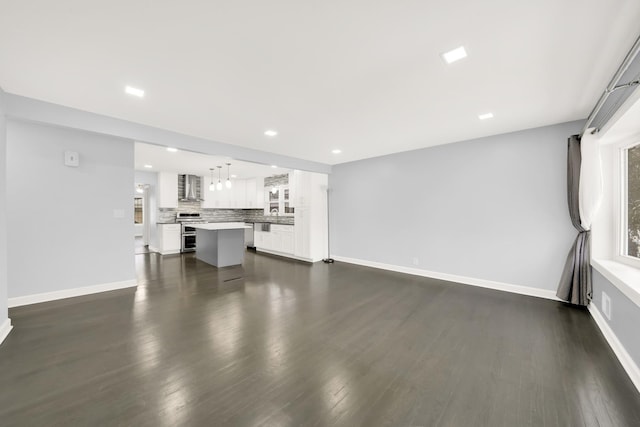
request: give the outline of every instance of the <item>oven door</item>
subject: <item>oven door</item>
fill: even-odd
[[[182,224],[182,234],[195,234],[196,232],[196,228],[191,225],[186,224]]]
[[[196,249],[196,234],[184,234],[186,235],[182,235],[182,246],[181,250],[182,252],[186,252],[195,251]]]

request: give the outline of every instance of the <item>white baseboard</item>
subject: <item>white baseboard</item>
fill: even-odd
[[[11,323],[11,319],[7,318],[0,326],[0,344],[3,344],[2,343],[8,335],[12,329],[13,327]]]
[[[394,265],[364,260],[333,255],[332,258],[338,261],[386,270],[425,277],[448,281],[497,290],[559,301],[554,291],[535,288],[487,280],[436,272],[414,268]]]
[[[614,352],[636,388],[640,391],[640,369],[631,357],[617,337],[597,307],[593,303],[589,303],[588,309],[597,325],[600,329],[608,343]]]
[[[181,252],[181,250],[177,249],[179,250],[169,250],[165,251],[155,250],[157,252],[161,254],[162,255],[167,255],[180,254]]]
[[[292,254],[275,251],[267,249],[260,248],[256,248],[256,252],[261,252],[279,256],[295,259],[301,261],[312,263],[317,261],[315,261],[311,259],[297,256]]]
[[[128,281],[115,282],[89,286],[67,289],[51,292],[35,294],[25,296],[9,298],[8,303],[9,308],[39,303],[56,300],[80,296],[132,287],[137,287],[137,280],[126,280]]]

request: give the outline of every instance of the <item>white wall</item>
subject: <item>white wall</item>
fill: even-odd
[[[6,192],[7,185],[6,172],[7,163],[6,146],[6,124],[4,102],[4,93],[0,87],[0,342],[2,342],[2,325],[6,322],[8,317],[7,300],[7,238],[7,224],[6,211],[7,207]]]
[[[135,171],[135,183],[149,185],[146,194],[149,200],[149,212],[150,216],[149,233],[150,231],[149,240],[149,246],[153,247],[157,247],[156,236],[157,206],[157,172]],[[143,225],[136,225],[137,229],[135,235],[142,235],[143,231]],[[134,195],[138,196],[140,193],[136,193],[134,188]]]
[[[133,216],[131,190],[134,184],[134,146],[132,141],[90,133],[9,119],[7,123],[8,193],[8,222],[11,226],[8,231],[9,261],[9,298],[50,292],[93,285],[135,280],[134,247],[132,232]],[[71,168],[62,164],[65,149],[80,152],[80,168]],[[122,210],[123,218],[115,218],[114,210]]]
[[[580,131],[582,121],[562,124],[423,149],[333,166],[333,172],[330,176],[331,198],[331,255],[350,258],[535,288],[548,291],[555,291],[568,252],[577,234],[570,221],[567,204],[566,187],[567,137]],[[418,265],[414,265],[413,257],[418,258]]]

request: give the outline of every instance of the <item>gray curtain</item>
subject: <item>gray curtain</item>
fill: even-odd
[[[577,134],[568,139],[568,168],[567,183],[569,212],[573,224],[579,233],[568,255],[557,291],[557,296],[561,299],[575,305],[586,306],[591,299],[592,291],[592,282],[590,260],[590,231],[584,229],[581,225],[579,209],[579,183],[581,163],[580,139]]]

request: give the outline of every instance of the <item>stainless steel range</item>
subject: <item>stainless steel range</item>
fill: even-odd
[[[208,223],[201,218],[201,214],[196,212],[179,212],[177,214],[176,221],[181,224],[181,252],[191,252],[196,250],[196,229],[191,225],[196,224]]]

